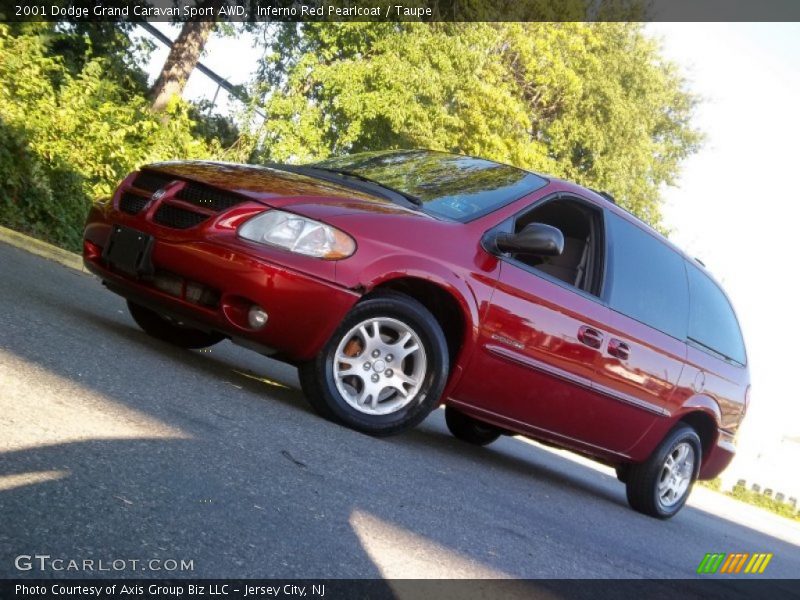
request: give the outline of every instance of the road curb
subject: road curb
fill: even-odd
[[[88,273],[83,264],[83,259],[79,254],[71,252],[48,243],[2,226],[0,226],[0,241],[25,251],[48,259],[67,267],[81,272]]]

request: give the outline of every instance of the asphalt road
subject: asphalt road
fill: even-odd
[[[662,522],[635,513],[626,506],[624,490],[609,471],[514,438],[505,438],[482,450],[450,438],[439,410],[415,431],[388,439],[373,439],[321,420],[310,411],[300,393],[294,369],[225,342],[206,352],[177,350],[138,331],[120,299],[105,290],[96,279],[0,243],[0,577],[79,576],[83,573],[15,569],[15,556],[41,553],[68,560],[192,560],[192,572],[124,570],[115,575],[137,576],[399,578],[433,577],[588,578],[688,578],[706,552],[773,552],[770,577],[800,576],[800,526],[699,489],[688,506],[672,521]]]

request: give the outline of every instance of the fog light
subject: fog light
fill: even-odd
[[[199,304],[202,297],[204,291],[204,287],[200,284],[193,282],[188,282],[186,286],[186,300],[195,304]]]
[[[173,296],[181,297],[183,290],[183,279],[174,275],[163,273],[158,273],[153,281],[154,286],[161,291],[162,291]]]
[[[253,329],[261,329],[267,324],[268,318],[268,314],[264,309],[257,305],[252,305],[248,312],[248,324]]]

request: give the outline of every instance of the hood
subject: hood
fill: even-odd
[[[327,216],[356,213],[396,215],[400,214],[426,216],[420,213],[395,204],[388,200],[346,186],[300,174],[281,170],[279,168],[232,163],[201,161],[172,161],[146,165],[143,170],[158,172],[237,193],[248,198],[276,208],[286,208],[310,217],[323,218]]]
[[[146,165],[143,169],[165,173],[181,179],[190,180],[238,193],[256,200],[263,200],[279,197],[310,196],[323,196],[337,198],[360,198],[372,201],[381,200],[348,187],[269,167],[232,163],[200,161],[174,161]]]

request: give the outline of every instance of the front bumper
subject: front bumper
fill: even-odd
[[[84,262],[88,270],[100,277],[112,291],[151,308],[179,317],[198,328],[219,332],[237,342],[251,345],[265,353],[272,353],[289,362],[302,362],[315,356],[360,296],[355,292],[260,256],[258,251],[232,235],[201,235],[177,238],[142,220],[135,221],[111,208],[96,207],[89,215],[84,236]],[[158,273],[166,273],[214,291],[219,301],[210,306],[189,301],[185,293],[178,296],[160,290],[151,279],[131,276],[112,269],[103,258],[102,252],[109,239],[112,228],[119,222],[154,236],[152,263]],[[259,330],[250,329],[242,317],[242,310],[254,303],[265,309],[269,316],[266,326]]]

